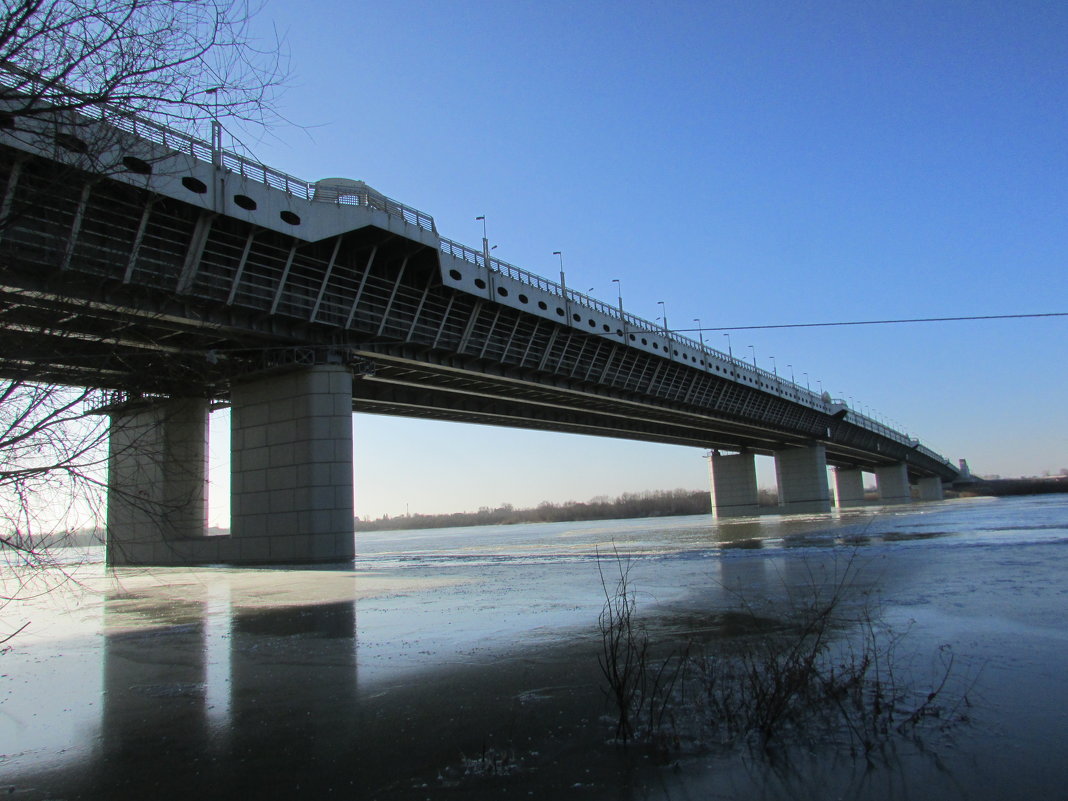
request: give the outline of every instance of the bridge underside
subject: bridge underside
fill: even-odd
[[[221,322],[207,325],[179,301],[169,297],[149,314],[130,314],[128,292],[100,291],[100,285],[90,281],[82,298],[61,297],[48,280],[25,276],[20,286],[0,285],[0,316],[5,347],[0,359],[0,372],[4,377],[116,390],[134,396],[197,396],[227,402],[232,380],[246,375],[317,363],[328,353],[341,354],[354,371],[353,411],[604,436],[727,450],[745,450],[768,455],[789,446],[803,446],[845,426],[828,417],[800,432],[781,425],[744,419],[752,396],[734,404],[744,411],[739,415],[648,396],[525,367],[515,367],[431,349],[420,343],[398,345],[369,341],[354,331],[343,337],[322,337],[317,345],[277,324],[266,332]],[[873,469],[895,457],[870,451],[870,432],[858,429],[853,441],[827,441],[829,464]],[[713,377],[729,393],[757,396],[756,392]]]
[[[505,376],[486,374],[475,376],[444,365],[423,364],[377,351],[373,355],[376,374],[357,380],[354,391],[356,410],[363,412],[604,436],[770,455],[787,447],[805,447],[818,437],[811,433],[800,433],[723,416],[717,417],[668,402],[651,406],[650,401],[627,398],[623,393],[607,393],[597,388],[542,387]],[[887,457],[879,457],[847,443],[828,444],[828,463],[871,467],[887,463]]]
[[[313,242],[258,226],[254,221],[76,170],[0,147],[0,181],[6,213],[0,233],[0,374],[9,379],[87,386],[119,392],[123,403],[162,398],[196,398],[233,403],[235,390],[253,380],[340,364],[352,378],[346,401],[355,411],[616,437],[762,454],[821,446],[830,465],[869,470],[892,464],[904,464],[911,478],[952,478],[952,468],[895,440],[750,385],[443,285],[438,251],[423,242],[369,225]]]

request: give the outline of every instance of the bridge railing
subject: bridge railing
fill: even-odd
[[[940,455],[920,444],[918,440],[852,408],[845,399],[835,399],[834,402],[849,408],[847,420],[853,424],[872,431],[890,439],[909,446],[929,457],[947,464],[951,463]]]
[[[618,307],[572,289],[568,289],[556,282],[504,261],[490,257],[488,268],[492,271],[557,296],[569,302],[591,309],[618,320],[624,325],[623,330],[629,334],[642,333],[701,352],[707,357],[714,357],[762,380],[766,386],[777,387],[783,394],[789,386],[791,392],[806,400],[816,408],[826,409],[827,403],[821,396],[802,386],[718,350],[706,344],[619,309]],[[440,246],[442,252],[483,268],[487,267],[485,253],[455,241],[441,237]],[[674,348],[669,346],[665,351],[670,354]]]
[[[400,203],[372,189],[362,182],[352,181],[318,181],[313,186],[311,199],[318,202],[369,207],[383,211],[392,216],[401,217],[407,222],[428,231],[436,232],[436,228],[432,217],[418,210]]]
[[[303,200],[316,200],[316,184],[280,171],[237,153],[223,149],[216,150],[213,145],[181,130],[109,106],[87,105],[78,109],[75,113],[89,120],[99,120],[114,128],[174,152],[186,154],[199,161],[217,165],[221,168],[279,190]],[[381,195],[382,203],[370,203],[370,193],[346,193],[328,201],[343,205],[371,206],[425,230],[436,233],[433,216]],[[33,97],[41,94],[43,87],[34,78],[13,67],[0,67],[0,84],[7,86]]]
[[[346,205],[376,208],[427,231],[436,232],[433,216],[372,191],[333,192],[329,198],[324,198],[322,188],[316,184],[275,169],[254,160],[228,150],[215,151],[210,144],[182,132],[137,117],[126,117],[110,122],[141,138],[154,142],[167,149],[188,154],[201,161],[219,164],[223,169],[282,191],[300,199]]]

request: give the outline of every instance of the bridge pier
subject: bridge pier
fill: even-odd
[[[775,465],[780,509],[784,513],[821,513],[830,511],[830,496],[827,474],[826,448],[822,443],[807,447],[786,449],[775,452]]]
[[[709,467],[713,516],[717,518],[754,516],[759,514],[758,493],[754,453],[743,453],[724,455],[714,452],[709,457]]]
[[[323,364],[236,382],[231,390],[231,511],[232,561],[242,563],[328,562],[351,559],[354,554],[352,375],[344,365]]]
[[[172,551],[177,542],[202,541],[206,533],[207,505],[207,449],[209,404],[207,400],[185,398],[132,402],[110,412],[108,479],[106,560],[110,565],[167,563],[173,561]]]
[[[240,381],[231,386],[231,536],[207,536],[207,452],[209,401],[202,399],[175,399],[131,403],[110,412],[107,560],[110,565],[231,564],[277,564],[345,561],[354,556],[352,433],[352,376],[345,366],[328,364],[300,368]]]
[[[940,477],[935,476],[931,477],[923,478],[918,481],[918,486],[921,500],[926,501],[938,501],[944,499],[943,483]]]
[[[863,478],[863,471],[859,469],[838,467],[834,471],[836,505],[841,508],[860,506],[865,503],[865,496]]]
[[[885,504],[911,503],[911,492],[907,472],[907,467],[905,463],[897,463],[895,464],[876,467],[875,472],[880,501]]]

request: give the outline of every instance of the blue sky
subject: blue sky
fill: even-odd
[[[383,193],[434,215],[441,235],[479,246],[482,214],[500,258],[550,277],[560,269],[553,251],[562,251],[569,285],[613,301],[618,277],[627,311],[654,320],[664,300],[670,328],[725,326],[1068,311],[1068,148],[1068,5],[1054,2],[464,2],[268,2],[255,23],[266,34],[273,25],[285,40],[293,74],[280,108],[289,121],[251,145],[260,160],[308,180],[337,176],[363,179]],[[731,332],[733,352],[785,373],[877,411],[953,460],[964,456],[978,473],[1035,474],[1067,468],[1068,318]],[[357,514],[451,511],[509,503],[524,505],[640,490],[708,486],[701,451],[685,448],[356,415]],[[725,350],[723,333],[708,332],[705,340]]]

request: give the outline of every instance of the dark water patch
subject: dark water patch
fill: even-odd
[[[854,531],[844,530],[800,534],[784,536],[778,541],[783,549],[826,548],[843,547],[852,548],[874,546],[885,543],[894,543],[933,540],[952,536],[958,532],[944,531],[922,531],[910,532],[898,530],[884,531],[868,531],[866,526],[864,530]],[[768,547],[775,540],[764,540],[762,545],[750,547]]]
[[[1044,539],[1025,538],[1026,532],[1020,532],[1020,538],[1014,538],[1015,531],[1011,528],[997,533],[1010,536],[989,541],[978,540],[966,543],[960,547],[971,549],[996,549],[1029,548],[1037,546],[1062,546],[1068,544],[1068,537],[1063,537]]]
[[[485,553],[471,554],[455,553],[447,555],[433,554],[412,554],[408,555],[386,554],[367,556],[356,560],[356,568],[360,570],[375,569],[385,566],[416,567],[426,566],[431,567],[475,567],[501,565],[516,563],[528,565],[572,563],[598,557],[593,551],[584,553],[520,553],[516,554],[496,553]]]
[[[672,648],[688,644],[706,644],[730,639],[769,634],[786,630],[790,625],[787,620],[769,615],[763,615],[749,609],[731,609],[715,612],[693,609],[692,602],[683,607],[662,611],[646,622],[650,632],[655,632],[658,640],[663,640],[665,645]]]
[[[206,685],[202,682],[178,682],[180,683],[134,685],[129,688],[131,692],[151,698],[203,698],[206,693]]]
[[[711,620],[712,626],[711,630],[724,637],[744,637],[765,634],[781,630],[787,625],[783,620],[762,616],[750,611],[731,610],[714,615]]]
[[[758,550],[765,547],[765,540],[753,538],[736,541],[720,543],[719,547],[723,550]]]
[[[872,536],[859,534],[857,535],[848,535],[834,538],[835,544],[851,546],[862,546],[871,544],[876,540]]]
[[[1022,525],[1015,523],[1009,526],[985,527],[981,527],[974,530],[981,532],[995,532],[1002,533],[1006,531],[1033,531],[1056,530],[1068,530],[1068,521],[1045,524]]]
[[[956,532],[940,531],[914,532],[891,531],[889,532],[883,532],[879,535],[885,542],[900,542],[928,540],[951,536]]]
[[[833,546],[836,540],[840,538],[830,533],[820,534],[810,534],[790,535],[782,537],[780,541],[783,548],[793,549],[794,548],[825,548]]]
[[[131,643],[135,644],[142,641],[147,644],[166,639],[174,640],[201,636],[203,629],[203,621],[197,620],[196,622],[167,625],[156,625],[152,627],[113,632],[108,635],[110,641],[118,643]]]
[[[233,628],[235,633],[274,637],[293,637],[339,639],[354,639],[355,615],[353,602],[339,602],[335,603],[271,608],[256,608],[236,609],[233,618]]]

